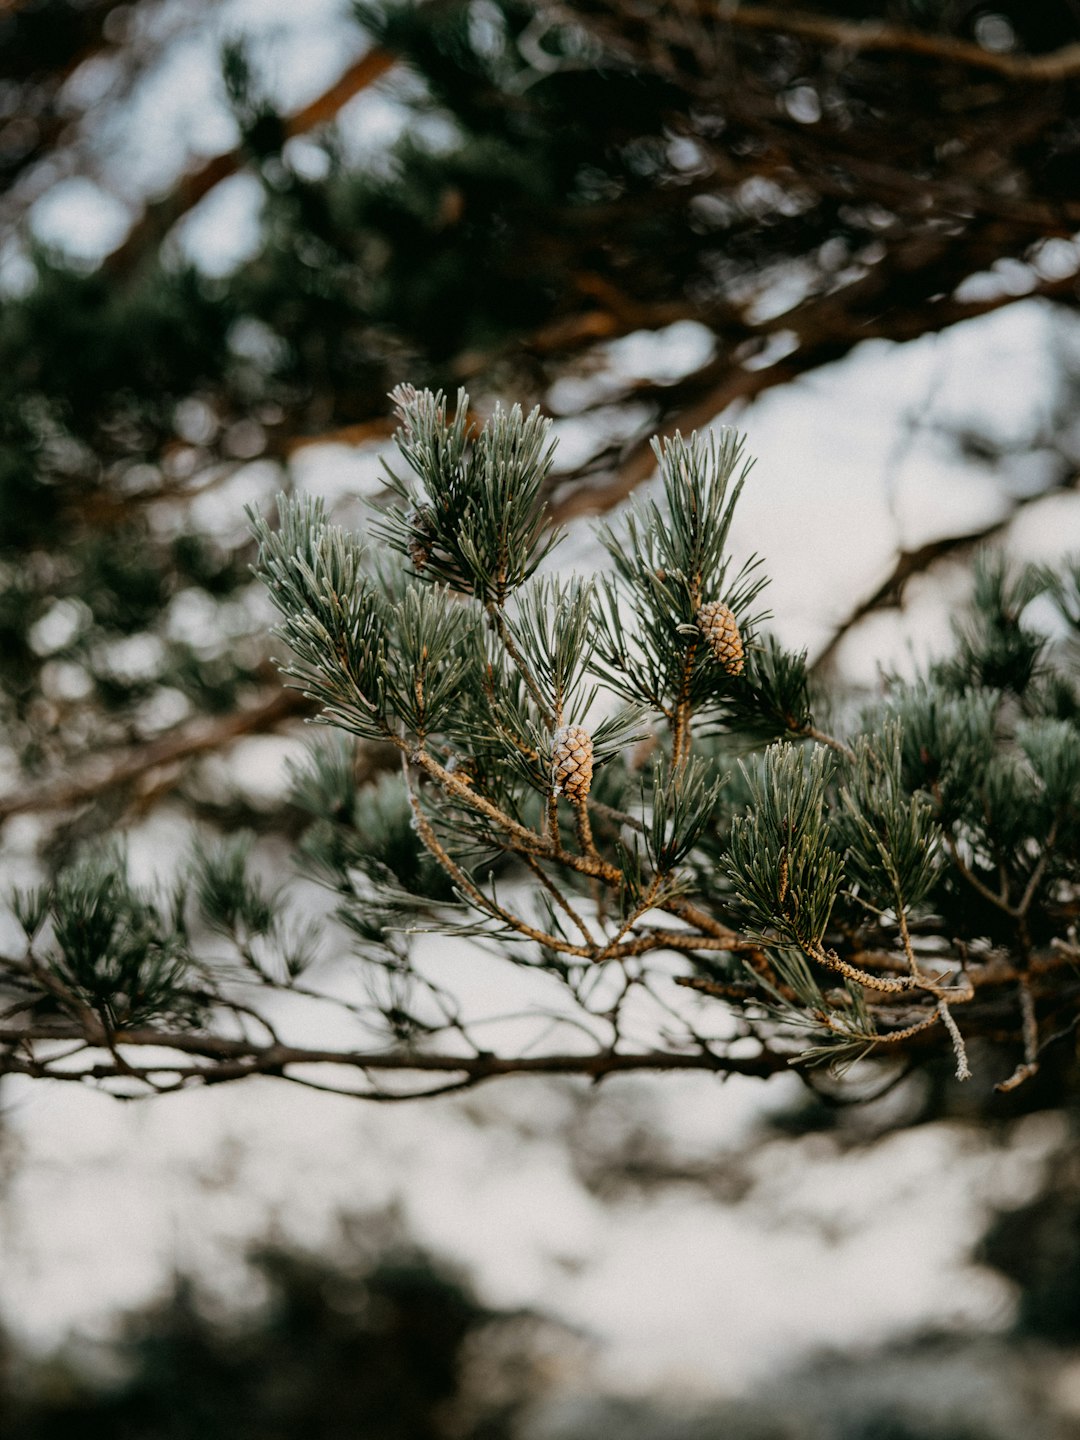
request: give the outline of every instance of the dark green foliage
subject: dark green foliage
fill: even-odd
[[[221,59],[222,74],[232,111],[240,126],[243,142],[255,161],[265,161],[277,155],[288,137],[282,118],[267,98],[261,94],[252,72],[249,56],[243,43],[233,40],[224,46]]]
[[[956,656],[937,668],[938,678],[951,689],[978,688],[1021,695],[1037,675],[1047,642],[1045,637],[1022,622],[1025,609],[1046,588],[1042,573],[1033,566],[1010,576],[1003,555],[986,551],[976,560],[974,602],[969,620],[958,629],[958,648]]]
[[[727,871],[751,924],[764,932],[775,932],[784,940],[801,947],[817,948],[826,932],[843,872],[843,856],[832,845],[826,821],[826,792],[832,769],[825,750],[819,746],[808,753],[788,743],[771,745],[757,767],[748,774],[753,798],[746,814],[732,821]]]
[[[387,671],[389,606],[372,578],[364,573],[364,552],[356,538],[327,522],[322,502],[296,501],[282,495],[279,501],[279,530],[273,533],[263,519],[254,516],[254,528],[260,543],[258,570],[284,620],[278,632],[288,643],[300,661],[287,670],[303,689],[325,704],[326,713],[357,735],[379,740],[387,734],[390,720]]]
[[[90,849],[75,863],[62,867],[54,883],[11,895],[11,909],[26,933],[26,954],[0,961],[0,977],[22,997],[17,1008],[32,1008],[48,1027],[57,1011],[82,1030],[89,1044],[138,1027],[157,1026],[162,1034],[203,1026],[235,1006],[234,982],[285,985],[300,976],[316,958],[319,934],[315,925],[295,922],[283,887],[268,888],[256,875],[252,857],[253,835],[237,834],[217,843],[201,843],[179,867],[172,892],[164,895],[130,882],[124,854],[119,848]],[[229,954],[206,942],[206,931],[227,942]]]
[[[466,639],[477,618],[442,591],[406,584],[396,596],[386,594],[377,575],[367,572],[364,550],[354,537],[327,522],[321,505],[279,498],[280,530],[273,533],[261,518],[254,517],[260,548],[256,570],[266,581],[275,604],[285,618],[277,633],[288,642],[300,662],[287,670],[309,697],[323,702],[327,716],[362,738],[381,739],[400,726],[418,740],[447,721],[461,687],[467,663]],[[332,666],[325,665],[328,652],[334,657]]]
[[[198,854],[194,876],[194,892],[202,916],[209,925],[226,934],[242,934],[251,938],[263,936],[273,929],[280,899],[252,876],[250,866],[253,835],[238,834]]]
[[[448,425],[444,395],[402,388],[394,394],[402,424],[397,447],[420,485],[387,471],[392,490],[409,505],[406,510],[390,508],[376,527],[400,553],[409,556],[416,571],[499,608],[534,571],[559,537],[545,527],[541,493],[552,463],[554,449],[548,439],[550,424],[536,409],[525,419],[519,407],[498,409],[479,432],[468,424],[469,396],[458,392],[455,420]]]
[[[519,650],[529,656],[532,671],[544,694],[551,696],[553,713],[557,716],[586,714],[594,703],[598,687],[587,684],[595,651],[595,597],[593,585],[576,578],[568,583],[547,577],[522,592],[515,614],[507,620],[507,627]]]
[[[1064,1346],[1074,1346],[1080,1338],[1080,1187],[1078,1183],[1074,1137],[1070,1134],[1051,1160],[1046,1182],[1031,1202],[998,1213],[978,1248],[977,1259],[995,1268],[1020,1288],[1018,1328],[1021,1335],[1036,1336]]]
[[[415,1247],[385,1235],[386,1225],[376,1217],[348,1222],[344,1253],[321,1258],[271,1242],[254,1251],[250,1261],[267,1296],[254,1311],[209,1306],[195,1283],[182,1276],[158,1303],[128,1315],[120,1339],[109,1347],[106,1377],[86,1371],[76,1358],[59,1357],[49,1366],[27,1364],[16,1396],[1,1396],[7,1440],[55,1440],[76,1433],[93,1440],[284,1440],[302,1433],[316,1440],[452,1440],[503,1440],[539,1385],[538,1318],[497,1312],[482,1305],[462,1278]],[[468,1370],[472,1352],[483,1345],[499,1357],[480,1371],[490,1382],[490,1392]]]
[[[959,819],[970,794],[972,778],[984,774],[995,751],[998,699],[994,693],[962,689],[957,693],[924,683],[909,687],[897,687],[889,701],[887,713],[900,723],[902,776],[907,790],[921,789],[933,795],[943,821]],[[875,712],[866,716],[863,723],[872,728],[882,722]]]
[[[922,792],[932,804],[932,814],[962,850],[964,867],[977,883],[957,884],[955,871],[943,870],[933,898],[954,928],[971,927],[995,939],[1007,939],[1019,919],[1044,942],[1051,931],[1077,869],[1080,797],[1080,734],[1076,714],[1064,700],[1075,670],[1068,649],[1055,656],[1048,637],[1024,627],[1018,618],[1033,598],[1047,593],[1068,625],[1070,596],[1067,566],[1061,583],[1050,585],[1045,572],[1033,566],[1010,574],[999,557],[980,558],[971,613],[957,624],[961,660],[935,667],[931,680],[911,687],[895,687],[886,711],[900,722],[901,774],[905,789]],[[987,670],[1001,682],[999,689],[972,685],[973,678]],[[865,718],[871,727],[883,723],[880,713]]]
[[[733,430],[725,430],[721,439],[679,435],[655,448],[664,490],[663,509],[654,501],[633,505],[627,514],[625,537],[604,526],[600,537],[613,562],[615,579],[601,581],[597,654],[605,678],[618,695],[670,714],[686,702],[696,708],[720,705],[738,687],[705,647],[695,621],[699,608],[709,601],[722,600],[735,615],[745,643],[752,644],[756,622],[748,610],[766,582],[756,574],[760,562],[751,560],[730,580],[727,540],[734,508],[750,467],[742,461],[742,442]]]
[[[79,1020],[86,1009],[109,1030],[158,1022],[189,1025],[201,1018],[201,1007],[191,988],[200,978],[182,920],[175,907],[154,900],[134,888],[128,880],[123,852],[115,849],[89,856],[62,871],[53,886],[22,895],[15,903],[16,913],[27,934],[38,971],[55,980],[46,993],[70,1016]]]
[[[713,825],[727,776],[717,777],[706,760],[695,757],[684,767],[670,768],[662,759],[657,761],[648,790],[642,789],[642,808],[646,818],[645,841],[650,862],[658,873],[667,874],[688,857],[706,830]]]
[[[902,781],[901,726],[887,722],[876,736],[860,736],[840,794],[841,804],[834,815],[837,841],[845,850],[846,879],[858,887],[859,898],[877,911],[917,908],[938,880],[943,861],[940,830],[933,817],[934,806],[924,793],[909,794]]]
[[[760,741],[767,741],[779,736],[793,737],[806,734],[814,722],[805,652],[785,651],[774,635],[764,634],[748,651],[744,673],[731,688],[722,713],[727,727]]]

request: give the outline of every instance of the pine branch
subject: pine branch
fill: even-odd
[[[401,564],[329,521],[323,502],[282,498],[277,530],[251,516],[259,543],[256,569],[281,617],[295,659],[286,670],[342,734],[296,780],[296,804],[314,818],[302,845],[309,872],[331,890],[369,998],[345,1013],[379,1042],[346,1052],[292,1049],[261,1015],[260,995],[337,1003],[303,976],[318,956],[317,935],[288,936],[282,892],[250,871],[248,841],[199,852],[174,895],[163,900],[132,887],[118,851],[82,857],[50,883],[13,899],[27,955],[0,963],[0,979],[11,994],[1,1025],[24,1040],[7,1059],[20,1073],[64,1076],[78,1061],[92,1080],[164,1090],[265,1072],[322,1088],[287,1067],[338,1061],[377,1073],[434,1070],[443,1078],[418,1090],[385,1089],[378,1079],[352,1092],[380,1100],[465,1087],[522,1065],[511,1056],[494,1063],[452,995],[425,978],[410,951],[418,929],[468,937],[495,955],[543,976],[563,996],[549,1019],[591,1036],[578,1073],[602,1074],[618,1055],[634,995],[652,995],[668,1019],[635,1054],[639,1066],[726,1068],[692,1016],[672,1005],[672,960],[704,1000],[722,1001],[761,1045],[765,1069],[932,1055],[952,1045],[958,1079],[970,1073],[952,1006],[965,1005],[965,1034],[1024,1045],[1022,1068],[1006,1086],[1036,1073],[1040,1028],[1056,1036],[1080,1001],[1062,933],[1064,900],[1080,878],[1080,699],[1070,692],[1047,641],[1023,622],[1028,605],[1047,595],[1072,625],[1080,612],[1080,571],[1048,576],[984,558],[976,568],[972,616],[958,624],[958,655],[863,717],[850,737],[828,734],[814,722],[804,656],[787,654],[746,613],[764,584],[753,562],[732,576],[727,538],[740,488],[749,472],[736,434],[677,437],[658,448],[664,501],[635,506],[621,531],[603,532],[614,576],[602,583],[534,576],[541,535],[539,485],[551,461],[545,423],[515,407],[477,427],[463,399],[449,416],[441,396],[402,388],[397,396],[404,422],[396,442],[423,489],[385,523]],[[356,738],[382,741],[398,753],[405,787],[358,784]],[[135,1064],[130,1033],[187,1037],[175,1057]],[[741,765],[741,779],[723,772],[724,748],[784,737]],[[193,947],[191,934],[211,932],[229,947],[210,961]],[[589,719],[603,691],[633,707]],[[567,1065],[567,1056],[532,1055],[525,1069]],[[642,702],[653,707],[649,748],[641,750]],[[663,721],[674,722],[670,758],[659,741]],[[414,482],[391,479],[407,502]]]
[[[507,1075],[576,1075],[594,1079],[635,1072],[691,1070],[765,1077],[791,1069],[788,1057],[767,1052],[747,1057],[707,1051],[603,1051],[595,1053],[501,1056],[487,1053],[462,1055],[402,1050],[363,1051],[255,1043],[212,1036],[170,1032],[153,1028],[116,1032],[112,1040],[123,1051],[149,1047],[201,1059],[208,1064],[185,1064],[176,1060],[159,1060],[146,1064],[127,1063],[114,1057],[78,1070],[43,1057],[30,1059],[19,1053],[30,1041],[45,1042],[84,1038],[76,1027],[55,1023],[32,1028],[0,1026],[0,1071],[83,1083],[131,1078],[143,1080],[174,1077],[178,1088],[192,1084],[221,1084],[265,1074],[303,1084],[302,1078],[289,1074],[290,1067],[345,1067],[369,1075],[459,1075],[474,1083]],[[379,1099],[376,1088],[340,1091],[358,1098]]]

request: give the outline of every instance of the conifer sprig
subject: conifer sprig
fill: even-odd
[[[1080,565],[1057,577],[981,559],[971,613],[959,623],[955,654],[910,686],[895,685],[844,734],[828,734],[817,722],[806,663],[759,629],[760,564],[734,565],[728,546],[733,509],[748,471],[737,436],[675,438],[656,448],[664,501],[632,506],[624,528],[602,531],[613,570],[597,580],[535,574],[551,543],[541,500],[552,457],[546,422],[513,406],[476,425],[463,395],[452,418],[441,395],[400,390],[398,447],[411,479],[390,478],[398,503],[371,526],[400,560],[389,561],[329,519],[321,503],[282,498],[276,528],[255,516],[258,573],[279,613],[288,677],[321,705],[320,720],[339,734],[294,775],[294,805],[307,817],[297,860],[330,894],[331,911],[313,927],[285,925],[286,896],[259,879],[250,842],[202,847],[167,905],[130,885],[121,858],[88,857],[15,902],[26,950],[1,960],[0,1069],[65,1078],[85,1072],[127,1093],[269,1073],[312,1084],[311,1066],[352,1067],[351,1093],[382,1099],[459,1088],[515,1070],[599,1075],[634,1068],[702,1068],[768,1074],[792,1065],[814,1085],[816,1068],[902,1057],[908,1065],[952,1054],[958,1078],[969,1076],[966,1036],[1016,1052],[998,1071],[1003,1089],[1025,1084],[1080,1013],[1071,925],[1080,891],[1080,722],[1071,651],[1034,626],[1032,600],[1045,595],[1075,631]],[[499,957],[547,988],[534,1013],[550,1048],[495,1050],[454,986],[428,972],[422,937],[437,932]],[[283,996],[344,1013],[357,1042],[323,1049],[287,1043],[265,1003]],[[720,1037],[731,1009],[760,1049],[749,1058]],[[337,986],[343,957],[361,983]],[[365,784],[390,755],[399,771]]]
[[[403,505],[388,507],[373,529],[410,560],[414,573],[502,608],[558,542],[559,534],[546,527],[542,491],[553,462],[554,446],[549,437],[550,423],[537,408],[524,417],[519,406],[499,408],[481,428],[469,422],[469,395],[459,390],[454,420],[449,422],[444,395],[400,386],[393,395],[401,425],[396,437],[398,450],[414,477],[410,479],[385,466],[388,484]]]
[[[707,602],[721,601],[735,617],[744,646],[751,645],[760,616],[751,616],[750,607],[766,583],[758,560],[750,558],[729,581],[731,563],[727,543],[734,510],[751,465],[743,460],[743,441],[733,430],[724,430],[720,437],[680,436],[653,444],[665,496],[663,508],[654,501],[632,504],[625,519],[625,536],[605,525],[599,536],[613,563],[614,577],[603,582],[598,617],[597,655],[607,683],[627,699],[658,711],[669,722],[676,765],[688,758],[692,717],[700,710],[721,705],[741,688],[738,680],[714,660],[698,626],[698,613]]]

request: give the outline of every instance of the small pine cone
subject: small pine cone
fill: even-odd
[[[744,664],[744,648],[735,617],[731,609],[718,600],[701,605],[696,616],[696,623],[717,661],[729,675],[735,676],[742,672]]]
[[[407,523],[413,528],[407,544],[407,548],[410,559],[417,573],[423,571],[430,559],[430,552],[434,537],[433,523],[434,515],[430,506],[424,505],[410,510],[406,517]]]
[[[555,796],[563,794],[572,802],[583,801],[588,794],[591,786],[593,770],[593,748],[591,738],[587,730],[579,726],[560,726],[553,735],[552,758],[552,783]]]

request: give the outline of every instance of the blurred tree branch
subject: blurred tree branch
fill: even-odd
[[[275,687],[262,698],[222,717],[204,718],[176,728],[157,739],[128,748],[116,754],[97,754],[84,772],[32,786],[8,796],[0,796],[0,823],[15,814],[70,809],[142,779],[156,771],[167,770],[197,756],[217,751],[241,737],[274,730],[284,721],[309,713],[311,706],[297,691]]]
[[[598,1074],[623,1065],[721,1068],[748,1043],[751,1067],[952,1053],[957,1075],[968,1074],[964,1034],[1020,1049],[1029,1079],[1043,1045],[1069,1030],[1077,997],[1066,975],[1076,858],[1077,696],[1064,666],[1044,668],[1046,643],[1018,618],[1051,578],[982,565],[970,625],[925,689],[890,697],[865,734],[833,734],[814,716],[806,661],[758,630],[756,569],[730,570],[724,546],[742,475],[736,437],[691,438],[732,406],[846,356],[864,339],[911,340],[1035,295],[1076,308],[1080,75],[1059,37],[1039,48],[1016,10],[1014,53],[981,50],[958,20],[867,27],[822,10],[739,9],[502,1],[484,10],[446,0],[357,9],[374,47],[303,112],[278,115],[240,44],[224,56],[224,79],[244,143],[183,178],[96,271],[27,249],[26,288],[0,311],[0,661],[4,668],[4,763],[14,775],[66,777],[19,785],[0,815],[65,809],[180,775],[181,762],[318,706],[351,742],[316,754],[292,797],[307,816],[302,861],[331,894],[369,993],[345,1008],[368,1031],[336,1055],[357,1070],[428,1068],[458,1087],[501,1072],[449,993],[410,959],[410,934],[426,925],[484,945],[561,997],[518,1058]],[[5,963],[11,1064],[36,1075],[81,1062],[115,1085],[203,1082],[198,1030],[242,1048],[216,1057],[222,1079],[333,1060],[330,1052],[288,1048],[239,995],[315,1000],[312,935],[285,933],[286,902],[263,886],[234,835],[199,859],[165,900],[132,887],[118,849],[54,850],[57,871],[16,902],[28,953]],[[285,497],[276,533],[262,515],[290,455],[320,436],[341,444],[383,440],[392,388],[409,476],[388,473],[375,559],[320,506]],[[174,222],[223,178],[249,163],[261,182],[255,253],[213,278],[160,244]],[[601,580],[542,577],[553,520],[613,506],[660,460],[665,498],[601,537],[615,568]],[[354,165],[329,133],[306,165],[285,145],[401,62],[402,138]],[[259,575],[279,610],[304,700],[265,689],[265,636],[235,513],[246,500],[258,511]],[[592,449],[559,472],[543,437],[552,411],[576,422]],[[405,785],[371,784],[355,740],[398,756]],[[123,1036],[184,1037],[180,1055],[137,1066]],[[450,420],[440,393],[467,375],[483,397]],[[903,556],[882,597],[932,558]],[[718,1014],[723,1040],[702,1038],[696,1007]],[[759,754],[734,781],[725,745]],[[1056,601],[1072,624],[1076,596],[1059,587]]]
[[[785,9],[739,4],[723,9],[721,22],[733,28],[799,36],[855,55],[879,52],[914,55],[968,69],[981,70],[1021,82],[1066,80],[1080,75],[1080,44],[1071,44],[1045,55],[1014,55],[994,52],[980,45],[877,20],[844,22],[825,15],[799,14],[792,6]],[[698,5],[699,13],[709,13],[705,6]]]
[[[150,203],[119,246],[107,256],[104,263],[109,274],[120,275],[156,247],[178,220],[224,180],[237,173],[251,159],[247,146],[239,145],[231,150],[212,157],[196,169],[187,172],[167,195]],[[285,138],[292,138],[329,122],[345,104],[384,75],[396,62],[397,57],[376,46],[346,68],[334,83],[313,100],[286,118],[284,124]]]

